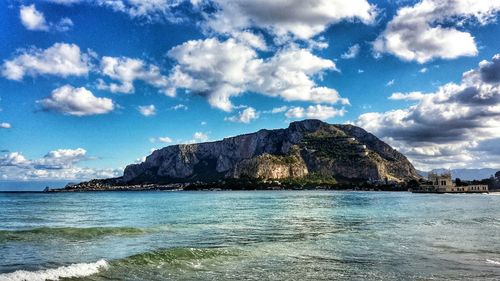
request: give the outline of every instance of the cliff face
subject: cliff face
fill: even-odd
[[[350,125],[331,125],[315,119],[291,123],[287,129],[261,130],[255,133],[228,138],[221,141],[186,145],[173,145],[154,151],[143,163],[126,166],[123,177],[117,180],[120,184],[174,183],[199,181],[208,182],[228,178],[248,178],[273,179],[302,177],[309,174],[350,179],[389,179],[399,181],[419,178],[417,172],[410,162],[401,154],[371,134],[358,127]]]

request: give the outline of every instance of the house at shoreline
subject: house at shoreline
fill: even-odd
[[[452,178],[450,172],[439,174],[431,172],[428,176],[428,180],[431,184],[421,185],[419,189],[413,191],[413,192],[428,193],[488,193],[488,185],[476,184],[464,186],[457,186],[453,183]]]

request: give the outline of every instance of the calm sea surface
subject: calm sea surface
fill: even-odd
[[[374,192],[284,191],[253,191],[249,192],[121,192],[42,194],[0,194],[0,280],[95,280],[387,280],[500,280],[500,195],[448,195]]]

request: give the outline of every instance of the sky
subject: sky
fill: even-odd
[[[211,141],[258,130],[287,127],[291,121],[313,118],[332,123],[350,123],[364,128],[405,154],[418,169],[449,168],[500,168],[500,51],[499,0],[423,0],[419,1],[325,0],[189,0],[64,0],[24,1],[4,0],[0,5],[0,180],[75,180],[120,176],[126,165],[141,161],[154,150],[172,144]]]

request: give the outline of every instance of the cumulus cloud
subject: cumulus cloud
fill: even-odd
[[[20,13],[20,18],[22,23],[28,30],[32,30],[47,31],[49,28],[47,24],[45,19],[44,14],[37,10],[34,4],[27,6],[22,6],[21,5],[19,15]]]
[[[239,32],[234,32],[230,35],[239,42],[249,46],[255,49],[264,51],[268,49],[267,45],[264,39],[261,35],[258,35],[248,31],[237,31]]]
[[[413,6],[400,8],[393,19],[388,23],[386,28],[383,32],[375,41],[373,45],[376,53],[389,53],[407,61],[416,61],[421,64],[437,58],[451,59],[463,56],[475,56],[478,52],[474,37],[468,32],[456,29],[465,21],[475,20],[480,24],[488,24],[500,9],[500,2],[496,1],[452,0],[422,0]]]
[[[356,20],[366,23],[372,23],[376,15],[376,8],[365,0],[353,0],[349,1],[339,0],[277,0],[273,1],[261,0],[248,1],[242,0],[214,0],[216,12],[212,13],[206,15],[208,27],[220,33],[231,33],[237,30],[244,30],[250,28],[260,28],[266,30],[279,37],[285,37],[292,36],[301,39],[309,39],[322,32],[330,25],[346,20]]]
[[[140,106],[138,107],[138,111],[143,115],[147,117],[150,116],[152,116],[156,114],[156,107],[153,105],[146,105],[144,106]]]
[[[57,43],[44,50],[33,48],[23,51],[17,56],[10,60],[4,61],[1,70],[2,75],[8,79],[20,81],[26,76],[51,75],[64,77],[71,76],[79,76],[86,75],[89,71],[89,57],[86,53],[81,53],[79,46],[74,44]]]
[[[52,151],[48,153],[42,158],[32,162],[32,163],[36,169],[63,169],[72,167],[75,164],[82,161],[87,159],[86,154],[86,150],[82,148],[75,149],[60,149]]]
[[[34,31],[47,31],[51,30],[62,31],[66,31],[70,29],[73,25],[72,19],[67,18],[63,18],[57,23],[49,23],[47,22],[43,13],[37,10],[34,4],[27,6],[21,6],[19,14],[20,14],[21,23],[25,26],[26,29]]]
[[[356,58],[359,53],[360,49],[360,45],[358,44],[356,44],[352,46],[343,54],[341,56],[342,59],[351,59]]]
[[[254,108],[250,107],[249,107],[241,111],[236,115],[228,117],[225,118],[225,120],[232,122],[244,123],[247,124],[254,120],[258,119],[259,117],[259,112],[257,112]]]
[[[99,98],[94,96],[90,91],[83,87],[75,88],[70,85],[65,85],[52,91],[51,95],[44,99],[37,101],[45,110],[55,111],[67,115],[82,116],[104,114],[111,112],[115,106],[112,100],[107,98]]]
[[[134,81],[139,80],[159,89],[164,93],[169,94],[166,90],[168,85],[167,77],[162,75],[158,66],[146,63],[142,60],[124,57],[112,57],[104,56],[101,60],[101,67],[100,65],[101,74],[120,82],[116,83],[112,82],[108,83],[101,79],[98,80],[98,89],[104,90],[108,90],[114,93],[134,93]]]
[[[17,152],[11,152],[7,154],[0,158],[0,166],[8,166],[23,167],[31,163],[30,162],[30,161],[25,158],[21,153]]]
[[[287,110],[285,114],[286,118],[297,119],[305,118],[310,119],[315,119],[326,120],[333,117],[342,116],[346,113],[344,109],[337,109],[333,107],[329,106],[321,105],[311,105],[306,108],[300,107],[293,107]]]
[[[5,122],[1,122],[3,123],[0,123],[0,128],[3,129],[10,129],[12,127],[10,123]]]
[[[19,152],[13,152],[0,156],[0,174],[3,179],[15,180],[44,179],[51,179],[82,180],[96,178],[106,178],[120,176],[123,171],[116,169],[99,169],[83,168],[75,166],[83,161],[91,160],[91,157],[86,156],[86,150],[81,148],[75,149],[60,149],[51,151],[41,158],[33,160],[28,159]]]
[[[449,83],[442,86],[435,92],[429,93],[414,92],[406,94],[398,93],[392,95],[391,99],[401,99],[418,101],[415,105],[405,108],[380,113],[372,112],[361,115],[355,123],[383,138],[409,156],[419,168],[437,168],[444,163],[450,167],[465,166],[484,167],[493,161],[494,153],[484,151],[483,145],[489,141],[500,138],[500,80],[498,74],[500,63],[500,55],[495,55],[491,61],[482,61],[477,68],[464,73],[461,83]],[[496,163],[500,162],[500,157],[496,157]],[[500,154],[497,146],[496,150]]]
[[[295,100],[328,103],[336,103],[349,104],[348,100],[340,97],[337,91],[330,88],[317,86],[313,78],[321,76],[322,72],[329,70],[337,70],[333,61],[315,56],[309,50],[291,47],[280,50],[271,57],[266,59],[259,58],[254,49],[233,39],[223,41],[213,38],[202,40],[192,40],[171,49],[168,55],[177,62],[168,78],[172,84],[171,92],[175,93],[177,89],[185,89],[195,94],[205,96],[212,106],[230,112],[234,107],[230,99],[246,92],[253,92],[290,101]]]

